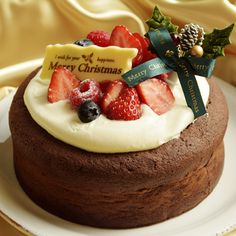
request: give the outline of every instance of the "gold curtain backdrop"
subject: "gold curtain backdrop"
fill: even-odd
[[[72,42],[87,35],[91,30],[100,29],[111,31],[114,25],[121,24],[125,24],[133,32],[145,32],[146,26],[144,22],[151,15],[153,8],[157,3],[164,13],[170,15],[175,23],[182,25],[192,22],[197,23],[205,28],[206,31],[210,31],[215,27],[222,28],[236,21],[236,5],[235,1],[223,0],[86,0],[16,0],[1,0],[0,5],[0,69],[5,67],[37,58],[43,57],[46,45],[51,44]],[[236,68],[234,65],[236,52],[236,28],[231,36],[232,44],[226,48],[227,57],[218,59],[217,66],[215,70],[215,74],[233,84],[236,85],[236,77],[234,76]]]

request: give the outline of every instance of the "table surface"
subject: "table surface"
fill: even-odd
[[[4,219],[0,217],[0,236],[23,236],[23,234],[21,233],[7,222]]]

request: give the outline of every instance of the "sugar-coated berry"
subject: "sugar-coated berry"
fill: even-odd
[[[79,107],[77,112],[78,114],[79,119],[84,123],[88,123],[94,120],[100,116],[101,112],[101,110],[97,103],[91,100],[87,100],[83,102],[82,102]]]
[[[74,42],[74,44],[78,45],[79,46],[86,47],[87,46],[94,45],[94,43],[90,40],[86,38],[84,39],[80,39]]]
[[[91,100],[97,103],[101,99],[102,93],[99,83],[96,81],[91,79],[87,79],[83,81],[82,81],[77,88],[73,89],[70,94],[70,101],[73,108],[74,108],[78,107],[81,103],[87,100]]]

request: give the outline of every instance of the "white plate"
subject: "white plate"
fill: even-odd
[[[12,148],[10,138],[6,142],[0,145],[0,212],[8,221],[23,232],[41,236],[95,236],[172,236],[184,236],[223,235],[224,233],[236,228],[236,186],[235,182],[236,176],[236,153],[235,149],[236,143],[236,89],[224,82],[217,80],[226,95],[230,110],[230,116],[229,123],[225,139],[226,159],[223,174],[218,184],[213,192],[201,203],[197,207],[182,215],[164,222],[152,226],[125,230],[110,230],[94,228],[71,223],[54,216],[41,209],[28,198],[19,186],[14,173],[12,158]]]

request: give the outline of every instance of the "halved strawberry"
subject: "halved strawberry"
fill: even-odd
[[[133,36],[135,36],[139,41],[142,47],[142,52],[143,56],[141,62],[139,63],[143,63],[156,57],[157,57],[157,55],[152,53],[148,50],[150,43],[148,39],[149,38],[142,37],[139,33],[135,32],[134,34],[133,32]]]
[[[159,79],[164,80],[168,79],[168,78],[172,72],[167,72],[156,76],[155,77]]]
[[[137,38],[130,33],[128,29],[123,25],[117,25],[113,30],[111,34],[110,41],[110,45],[113,46],[118,46],[124,48],[136,48],[138,49],[138,53],[136,57],[133,60],[133,66],[136,66],[141,62],[142,58],[142,48],[141,44]]]
[[[105,94],[107,90],[107,89],[111,83],[113,81],[109,80],[104,80],[100,82],[100,87],[103,94]]]
[[[60,66],[55,69],[51,77],[51,79],[48,90],[48,100],[50,103],[59,102],[57,101],[68,99],[71,91],[78,86],[80,82],[73,73],[64,67]]]
[[[107,108],[111,102],[115,100],[120,94],[122,90],[126,87],[127,87],[127,85],[124,81],[120,80],[116,80],[111,82],[110,83],[106,89],[106,92],[105,92],[100,105],[103,113],[106,113],[107,109]]]
[[[135,88],[125,88],[121,93],[119,97],[110,103],[107,110],[107,116],[109,119],[116,120],[135,120],[140,118],[141,116],[141,107],[139,98],[137,92]]]
[[[174,103],[175,99],[171,90],[169,86],[165,81],[155,78],[151,78],[137,85],[136,88],[139,96],[142,102],[148,105],[153,111],[159,115],[160,115],[170,110]]]

